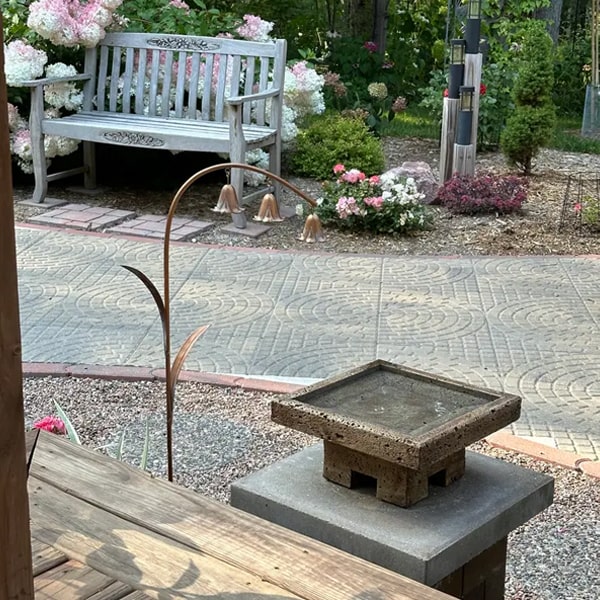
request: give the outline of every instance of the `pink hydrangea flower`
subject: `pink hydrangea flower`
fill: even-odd
[[[270,39],[270,33],[275,23],[266,21],[255,15],[245,14],[243,18],[244,23],[237,29],[237,33],[243,38],[254,41],[265,42]]]
[[[336,204],[336,210],[340,218],[344,219],[351,215],[355,214],[359,214],[360,209],[355,198],[342,196]]]
[[[59,418],[52,416],[47,416],[33,423],[33,427],[39,429],[47,431],[53,433],[62,435],[66,435],[66,427],[63,421]]]
[[[335,174],[339,174],[344,172],[345,171],[345,167],[343,164],[339,163],[333,167],[333,171]]]
[[[170,0],[169,5],[182,10],[187,13],[186,14],[190,12],[190,8],[188,4],[185,1],[181,0]]]
[[[367,197],[364,199],[364,203],[369,206],[373,207],[376,211],[380,210],[382,206],[384,201],[382,196],[378,196],[376,197]]]

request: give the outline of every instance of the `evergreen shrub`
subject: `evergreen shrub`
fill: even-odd
[[[514,113],[508,118],[506,127],[501,136],[501,147],[508,160],[526,174],[531,172],[532,161],[544,144],[548,142],[552,135],[556,118],[552,95],[554,77],[553,52],[553,45],[542,21],[530,20],[523,30],[519,68],[513,92],[515,107]]]
[[[362,119],[345,117],[338,114],[329,114],[312,118],[307,127],[299,132],[293,153],[290,158],[290,168],[294,174],[314,178],[323,182],[330,177],[331,165],[340,163],[351,164],[368,176],[381,173],[385,163],[382,143],[369,129]]]

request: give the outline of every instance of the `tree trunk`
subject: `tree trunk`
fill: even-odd
[[[547,29],[552,39],[555,46],[557,45],[559,36],[562,10],[563,0],[551,0],[551,4],[549,6],[537,9],[534,13],[534,17],[538,19],[547,21]]]
[[[379,53],[384,54],[386,47],[386,41],[388,14],[389,0],[373,0],[373,23],[372,40],[376,45]]]

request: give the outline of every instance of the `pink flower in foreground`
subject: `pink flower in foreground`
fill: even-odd
[[[345,171],[345,167],[343,164],[339,163],[340,164],[336,164],[333,168],[333,172],[336,174],[342,173]]]
[[[33,427],[39,429],[47,431],[52,433],[64,435],[66,434],[66,428],[64,422],[59,418],[52,416],[46,416],[33,424]]]
[[[366,41],[363,46],[369,53],[373,53],[377,51],[377,47],[378,48],[376,43],[372,41]]]
[[[379,185],[381,181],[379,176],[378,175],[374,175],[369,178],[369,183],[373,185]]]
[[[364,199],[364,203],[369,206],[373,207],[376,211],[380,210],[383,204],[383,198],[382,196],[378,196],[376,197],[367,197]]]
[[[342,175],[342,180],[349,183],[357,183],[364,180],[366,178],[365,174],[357,169],[352,169]]]
[[[577,215],[578,214],[582,211],[582,204],[580,203],[578,203],[574,205],[574,211]]]

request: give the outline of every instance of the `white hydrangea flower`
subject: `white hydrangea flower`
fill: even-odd
[[[44,93],[44,98],[47,103],[56,108],[64,108],[70,111],[75,111],[81,108],[83,101],[83,93],[78,90],[74,82],[61,82],[46,86]],[[63,63],[55,63],[46,67],[46,75],[48,78],[73,76],[77,73],[75,67],[71,65],[66,65]]]
[[[24,81],[34,79],[41,77],[48,59],[46,53],[20,40],[15,40],[4,46],[5,63],[4,67],[6,82],[8,86],[18,86]]]

